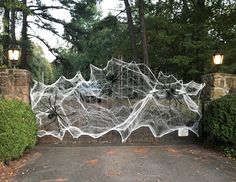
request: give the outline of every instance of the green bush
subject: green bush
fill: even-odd
[[[228,95],[215,100],[209,103],[204,114],[204,126],[205,130],[208,134],[209,135],[213,136],[215,139],[223,144],[227,144],[231,145],[236,146],[236,95]]]
[[[20,101],[12,100],[0,100],[0,160],[8,160],[15,159],[21,156],[26,149],[31,148],[35,145],[36,139],[36,119],[34,114],[29,106]]]
[[[223,147],[225,148],[223,149],[225,154],[227,157],[231,157],[236,158],[236,146],[225,146],[227,147]]]

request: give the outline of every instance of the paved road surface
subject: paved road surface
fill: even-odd
[[[17,175],[13,181],[26,182],[91,182],[153,182],[236,182],[236,162],[225,158],[209,150],[203,148],[197,145],[172,145],[150,146],[80,146],[52,145],[40,144],[35,149],[34,157],[29,162]]]

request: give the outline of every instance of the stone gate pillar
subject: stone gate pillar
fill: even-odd
[[[202,77],[203,82],[206,84],[205,89],[204,87],[203,94],[204,100],[208,101],[211,100],[216,99],[228,94],[236,94],[236,76],[235,74],[219,73],[210,73],[212,74],[207,74]]]
[[[28,70],[18,69],[4,69],[0,70],[0,98],[7,99],[15,99],[20,100],[28,104],[30,104],[30,85],[32,78],[31,79],[31,74]]]

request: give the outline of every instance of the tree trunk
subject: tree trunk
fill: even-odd
[[[3,47],[3,58],[2,56],[3,63],[4,65],[8,65],[7,52],[7,50],[9,46],[9,39],[10,41],[9,37],[10,33],[9,24],[10,17],[9,10],[8,8],[4,7],[4,15],[2,19],[2,22],[4,22],[3,25],[3,45],[2,43]]]
[[[15,28],[15,11],[14,7],[11,11],[11,44],[14,44],[12,45],[16,44]]]
[[[204,12],[205,6],[205,0],[196,0],[195,3],[195,18],[196,16],[195,23],[195,41],[198,42],[203,40],[204,32],[204,26],[205,16]],[[199,73],[196,78],[197,81],[201,81],[201,77],[204,73],[204,66],[205,68],[204,61],[205,61],[202,57],[201,59],[200,52],[204,51],[201,48],[197,47],[195,51],[196,59],[196,64],[197,62],[196,69],[199,70]]]
[[[145,22],[144,11],[144,1],[142,0],[138,0],[139,13],[140,23],[142,43],[143,61],[145,64],[149,66],[148,53],[147,43],[146,32]]]
[[[21,39],[21,59],[20,68],[22,68],[27,69],[28,67],[28,54],[29,46],[29,42],[27,34],[27,15],[28,15],[26,11],[27,10],[23,10],[22,24]],[[27,4],[27,0],[23,0],[22,2],[25,6],[26,8]]]
[[[128,0],[124,0],[124,2],[126,10],[127,17],[128,23],[128,27],[130,35],[131,44],[132,48],[133,58],[134,61],[139,62],[138,57],[138,53],[136,43],[136,37],[134,29],[133,21],[131,11],[130,5]]]

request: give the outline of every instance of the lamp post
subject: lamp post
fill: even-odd
[[[9,47],[8,50],[8,59],[11,63],[13,68],[17,67],[16,66],[16,64],[20,57],[20,48],[19,48],[15,45],[13,45]]]

